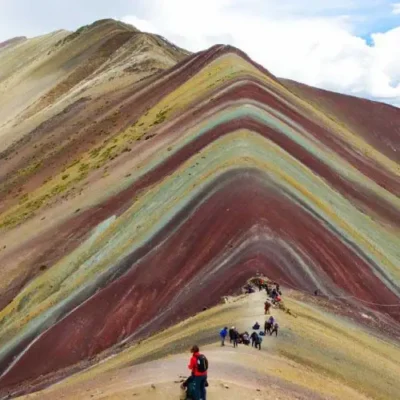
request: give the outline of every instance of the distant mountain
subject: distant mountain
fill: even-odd
[[[28,39],[25,37],[16,37],[11,39],[10,39],[3,42],[0,42],[0,51],[13,46],[26,40]]]
[[[174,65],[189,53],[172,45],[158,36],[141,32],[129,25],[113,20],[103,20],[80,28],[75,32],[59,31],[40,37],[27,40],[14,39],[0,55],[1,68],[0,75],[0,120],[3,142],[0,149],[9,145],[18,138],[22,137],[40,122],[50,118],[82,97],[105,95],[111,90],[128,86],[148,76],[161,71]]]
[[[340,330],[346,323],[339,311],[352,310],[350,317],[390,342],[400,337],[399,299],[400,295],[400,110],[391,106],[320,90],[276,77],[235,47],[219,45],[193,55],[160,37],[113,20],[102,20],[72,32],[62,31],[9,44],[0,51],[0,227],[0,397],[35,391],[100,361],[203,310],[217,304],[223,296],[237,294],[249,278],[261,273],[285,287],[297,289],[291,300],[306,323],[326,311],[338,315]],[[330,352],[325,341],[306,342],[316,358],[326,351],[336,374],[329,369],[332,379],[342,379],[339,356]],[[216,341],[217,330],[208,331],[206,318],[199,337],[204,344]],[[317,291],[326,301],[320,311],[316,311],[309,295]],[[398,383],[385,384],[382,376],[375,388],[392,387],[380,397],[388,399]],[[290,359],[308,369],[311,360],[296,358],[294,348]],[[369,364],[363,355],[358,356],[356,364],[346,359],[349,367]],[[190,333],[197,340],[196,332],[186,330],[184,346],[189,346]],[[177,350],[166,345],[159,358]],[[352,390],[361,390],[352,379],[345,380]],[[371,383],[365,393],[373,397],[377,391]],[[262,303],[256,317],[263,318]],[[396,365],[386,367],[395,375]],[[309,318],[303,308],[312,307]],[[286,337],[299,338],[286,330]],[[132,362],[128,352],[124,363]],[[136,362],[149,360],[146,354]]]

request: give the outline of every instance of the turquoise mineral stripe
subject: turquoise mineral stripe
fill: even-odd
[[[130,219],[134,217],[126,214],[108,229],[105,239],[107,243],[101,244],[101,248],[90,257],[88,253],[82,254],[77,261],[81,266],[77,274],[71,275],[62,281],[64,287],[77,278],[84,278],[91,271],[90,266],[107,264],[111,260],[116,261],[115,258],[119,253],[122,257],[133,249],[126,245],[139,235],[143,225],[142,221],[149,221],[149,215],[154,219],[156,215],[163,214],[165,210],[165,198],[169,198],[171,203],[174,198],[170,192],[179,193],[180,188],[193,185],[193,177],[199,168],[194,161],[190,171],[191,175],[186,173],[174,174],[174,180],[161,183],[156,192],[150,192],[139,202],[143,204],[135,213],[134,218],[137,222],[132,232]],[[372,236],[372,241],[381,242],[385,247],[393,241],[391,235],[385,235],[385,231],[359,211],[340,195],[332,190],[326,195],[328,186],[319,184],[315,185],[316,177],[311,178],[312,174],[298,176],[298,166],[292,167],[280,158],[270,154],[269,161],[282,168],[287,173],[301,182],[311,193],[315,193],[329,204],[342,219],[348,219],[350,214],[352,225],[360,230],[365,225],[365,233]],[[206,165],[211,169],[218,170],[223,155],[228,153],[231,158],[237,142],[233,140],[227,147],[224,143],[224,147],[217,156],[208,157],[207,164],[199,160],[200,166]],[[244,154],[244,149],[251,149],[250,143],[241,140],[239,157]],[[160,227],[171,218],[166,212],[159,220]],[[201,184],[198,189],[191,192],[187,197],[188,201],[201,190]],[[246,154],[252,158],[258,151],[257,146]],[[173,216],[179,209],[179,205],[172,212]],[[55,271],[50,269],[49,273]],[[330,217],[325,215],[325,219]]]
[[[386,257],[397,259],[397,255],[392,256],[391,252],[397,250],[392,236],[387,233],[384,229],[359,211],[340,195],[327,186],[324,182],[294,160],[289,164],[280,155],[284,154],[281,150],[279,155],[264,150],[260,153],[266,140],[252,135],[257,145],[252,145],[250,140],[244,140],[240,137],[233,140],[219,140],[194,158],[189,173],[180,171],[159,184],[156,191],[150,191],[144,195],[132,209],[133,211],[128,210],[125,214],[109,227],[101,238],[94,243],[92,249],[82,255],[74,262],[80,266],[75,274],[63,276],[61,289],[68,286],[77,279],[82,280],[87,279],[92,270],[103,270],[110,262],[114,263],[145,242],[188,202],[202,190],[207,182],[198,184],[197,188],[193,188],[193,180],[202,173],[207,175],[208,171],[216,171],[215,177],[226,170],[224,163],[246,156],[252,158],[267,161],[279,167],[299,182],[311,193],[317,194],[324,202],[332,208],[339,217],[350,222],[353,227],[357,227],[359,233],[378,243],[375,247],[384,253]],[[216,156],[209,156],[206,163],[200,159],[200,155],[207,154],[212,149]],[[143,232],[141,240],[141,232],[146,224],[152,227],[151,232]],[[330,220],[330,215],[322,215],[322,210],[316,210],[324,220]],[[297,197],[309,203],[302,193],[296,193]],[[294,188],[287,186],[288,191],[295,192]],[[53,269],[47,272],[55,274],[57,269]],[[388,245],[392,245],[392,251],[388,251]],[[182,204],[177,197],[182,196]],[[222,149],[217,148],[223,143]],[[316,208],[311,202],[310,207]],[[281,181],[280,185],[287,185]],[[346,238],[351,241],[355,238]],[[186,191],[186,197],[182,194]]]
[[[169,198],[171,203],[178,193],[181,188],[190,187],[197,172],[204,164],[208,169],[217,171],[220,165],[223,165],[224,159],[233,159],[244,155],[244,149],[248,150],[247,155],[252,158],[258,153],[264,139],[258,138],[259,144],[254,147],[249,142],[241,140],[239,154],[234,154],[238,147],[236,141],[232,141],[227,145],[224,140],[216,142],[214,151],[216,155],[207,157],[207,163],[202,162],[198,157],[194,157],[189,173],[178,173],[173,175],[173,179],[161,183],[154,194],[148,194],[151,198],[146,198],[142,207],[136,212],[135,217],[139,220],[146,220],[150,214],[154,218],[155,215],[164,213],[163,203],[165,202],[165,198]],[[319,179],[310,172],[306,175],[299,175],[299,168],[300,164],[295,163],[294,158],[292,164],[288,165],[285,160],[273,153],[264,152],[259,154],[260,158],[270,162],[278,166],[295,179],[300,182],[312,193],[317,193],[319,197],[332,207],[339,216],[343,219],[348,219],[350,214],[353,226],[360,227],[364,234],[372,235],[372,241],[380,242],[386,247],[392,240],[392,236],[388,235],[382,240],[385,235],[385,230],[358,210],[339,194],[331,189]],[[188,197],[188,201],[202,189],[200,185],[198,190],[193,190]],[[218,149],[218,143],[224,142],[223,148]],[[170,197],[171,191],[175,196]],[[160,218],[160,222],[162,225],[163,218]],[[268,159],[265,159],[267,153],[269,155]],[[323,219],[329,219],[328,215]],[[169,220],[165,213],[164,217]],[[366,229],[362,229],[365,224]],[[120,234],[117,235],[121,238]]]
[[[202,122],[197,126],[191,129],[183,136],[179,136],[179,142],[174,144],[172,153],[159,152],[133,177],[129,180],[125,182],[124,187],[127,187],[142,176],[163,162],[174,153],[181,149],[194,140],[220,125],[231,121],[237,118],[250,117],[262,123],[276,131],[276,134],[283,134],[302,147],[308,152],[323,162],[339,175],[348,180],[355,182],[359,185],[372,191],[379,197],[383,198],[395,207],[400,209],[400,200],[390,192],[378,185],[368,177],[364,175],[349,163],[335,153],[328,147],[324,146],[298,124],[288,118],[282,114],[268,106],[259,103],[246,100],[245,103],[237,102],[227,108],[217,112],[213,117],[208,118],[206,122]]]
[[[385,234],[379,226],[368,219],[346,200],[294,159],[286,154],[278,147],[255,134],[232,134],[216,141],[190,160],[182,170],[176,172],[159,184],[157,188],[146,193],[131,208],[109,225],[90,247],[91,258],[82,264],[81,260],[71,261],[78,269],[71,275],[65,274],[65,260],[61,261],[48,272],[58,273],[63,281],[58,292],[53,294],[54,306],[28,323],[23,330],[16,334],[9,346],[14,347],[29,333],[50,325],[68,304],[77,304],[94,289],[111,276],[118,261],[151,239],[157,231],[161,228],[196,196],[202,193],[210,183],[229,170],[235,169],[240,173],[241,169],[267,162],[278,170],[267,169],[263,171],[267,180],[272,180],[277,186],[281,186],[295,198],[300,199],[307,204],[324,220],[334,227],[336,231],[350,242],[355,241],[358,247],[384,271],[381,260],[370,254],[363,244],[350,237],[321,209],[311,202],[302,192],[283,180],[279,170],[289,174],[297,182],[301,182],[310,193],[317,194],[320,199],[335,210],[338,215],[342,214],[352,226],[365,226],[369,229],[380,230],[381,235]],[[34,282],[23,291],[22,295],[27,295],[39,287]],[[21,317],[37,302],[37,297],[35,303],[29,299]],[[378,270],[374,270],[395,292],[397,288],[383,277]],[[387,242],[383,241],[377,249],[387,248]],[[207,155],[207,162],[201,162],[202,155]],[[383,258],[389,258],[390,254],[384,254]],[[8,345],[3,353],[10,349]],[[7,329],[2,333],[7,335]],[[209,192],[206,197],[213,195]]]
[[[91,266],[95,268],[104,267],[110,262],[114,262],[133,250],[129,243],[134,243],[139,236],[143,226],[152,219],[155,224],[152,230],[159,230],[182,207],[203,189],[203,184],[199,183],[198,188],[188,192],[183,205],[178,202],[174,203],[181,191],[193,186],[193,180],[201,171],[200,167],[204,165],[210,170],[218,171],[223,163],[223,158],[234,159],[245,155],[252,158],[258,153],[263,141],[259,139],[260,143],[256,146],[252,146],[248,141],[240,139],[240,143],[234,140],[227,144],[223,141],[224,145],[222,149],[218,150],[219,141],[215,143],[216,157],[207,157],[207,164],[198,159],[200,166],[196,165],[198,157],[194,158],[190,171],[191,175],[187,173],[176,173],[169,179],[159,185],[156,191],[149,191],[139,202],[140,206],[134,207],[134,214],[129,215],[129,211],[110,226],[100,243],[99,247],[90,258],[89,252],[84,254],[76,261],[81,266],[76,274],[64,276],[63,286],[68,286],[74,279],[87,277],[91,270]],[[259,157],[279,167],[303,185],[310,192],[316,194],[330,206],[340,218],[345,219],[350,222],[353,227],[357,227],[358,233],[362,233],[373,241],[377,242],[377,248],[382,247],[385,251],[387,257],[391,258],[391,252],[396,252],[397,248],[392,236],[376,223],[360,212],[339,194],[332,190],[310,172],[306,174],[299,174],[299,166],[292,160],[294,164],[289,164],[276,154],[263,151]],[[174,204],[176,208],[166,209],[165,199],[169,199],[168,204]],[[308,201],[300,192],[296,195],[307,203]],[[329,215],[321,216],[324,220],[329,220]],[[392,244],[392,251],[387,252],[389,244]],[[314,204],[309,204],[310,208],[315,208]],[[293,192],[292,187],[286,188]],[[52,269],[48,273],[56,271]],[[94,243],[93,248],[97,247]]]

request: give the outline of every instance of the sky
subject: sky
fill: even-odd
[[[60,29],[73,30],[102,18],[115,18],[131,24],[144,31],[161,34],[172,42],[191,51],[199,51],[218,43],[228,44],[238,47],[277,76],[291,79],[322,88],[382,101],[400,107],[400,0],[195,0],[0,0],[0,41],[20,35],[31,37]]]

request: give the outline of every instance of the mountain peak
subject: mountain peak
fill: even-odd
[[[118,20],[112,19],[100,19],[88,25],[83,26],[77,29],[76,32],[81,32],[95,28],[111,28],[130,31],[133,32],[140,32],[138,29],[131,25]]]

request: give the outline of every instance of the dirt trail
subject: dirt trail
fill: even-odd
[[[208,400],[275,399],[285,400],[294,399],[343,399],[362,400],[374,398],[390,398],[387,393],[382,392],[382,397],[371,397],[360,387],[353,382],[354,366],[350,353],[341,356],[339,363],[344,372],[349,366],[353,369],[346,378],[348,382],[330,370],[324,359],[319,360],[319,351],[332,358],[336,349],[328,344],[333,332],[341,332],[336,325],[331,332],[324,318],[324,309],[307,311],[324,323],[323,328],[317,335],[326,342],[317,344],[308,342],[297,329],[308,326],[315,330],[309,317],[300,315],[296,318],[288,315],[282,311],[274,309],[273,313],[280,323],[282,330],[277,338],[268,336],[264,338],[261,351],[240,344],[236,350],[229,343],[224,347],[219,346],[218,331],[221,325],[236,325],[240,331],[249,330],[256,320],[263,324],[264,317],[262,307],[266,293],[256,293],[249,296],[230,299],[228,303],[202,313],[172,328],[153,336],[139,345],[109,359],[86,371],[71,377],[43,391],[19,398],[44,400],[63,399],[75,399],[112,400],[132,398],[139,399],[178,399],[180,394],[179,383],[188,373],[187,365],[190,357],[188,347],[196,341],[210,361]],[[291,308],[297,313],[304,313],[307,306],[286,298]],[[314,365],[307,361],[305,353],[314,352],[311,356]],[[342,337],[339,348],[346,346],[347,337]],[[357,340],[364,340],[361,330],[357,335]],[[379,384],[383,384],[383,378],[377,376]],[[374,353],[378,365],[380,358]],[[363,363],[362,355],[357,355]],[[214,343],[206,345],[207,340]],[[331,368],[335,368],[333,359]]]
[[[319,396],[311,391],[302,388],[266,374],[256,367],[263,364],[268,370],[276,364],[273,357],[268,361],[268,349],[259,351],[247,346],[241,346],[237,349],[233,349],[230,345],[220,348],[214,345],[203,348],[210,360],[209,381],[210,385],[208,391],[209,399],[271,399],[271,392],[278,399],[316,399],[329,398]],[[132,397],[147,399],[177,399],[180,393],[179,382],[188,372],[186,368],[190,355],[181,354],[163,359],[127,368],[121,372],[111,372],[86,383],[64,390],[56,391],[58,399],[123,399]],[[37,398],[45,400],[55,399],[55,392],[52,391],[45,395],[43,393],[35,394],[25,397],[30,399]]]

